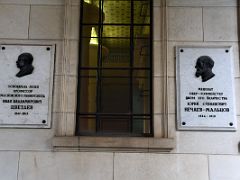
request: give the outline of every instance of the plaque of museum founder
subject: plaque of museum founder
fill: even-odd
[[[55,46],[53,45],[0,45],[0,80],[1,84],[0,89],[0,127],[5,128],[51,128],[52,89]]]
[[[235,110],[234,76],[233,68],[232,47],[197,47],[177,46],[176,51],[177,60],[176,67],[177,101],[177,126],[179,130],[215,130],[232,131],[236,130],[237,126]]]

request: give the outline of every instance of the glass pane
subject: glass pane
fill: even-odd
[[[126,38],[130,38],[130,26],[110,25],[102,25],[102,36],[103,38],[108,37],[106,38],[113,37],[111,38],[115,37],[120,38],[118,37]],[[99,26],[93,25],[82,25],[82,34],[81,36],[85,38],[96,37],[94,38],[99,37]],[[141,28],[140,26],[139,30]]]
[[[102,38],[103,37],[120,37],[129,38],[130,36],[130,26],[117,26],[107,25],[103,25],[102,29],[103,28]]]
[[[86,69],[88,70],[84,69],[80,69],[79,72],[80,70],[79,77],[82,78],[91,78],[96,79],[97,77],[97,71],[96,70]]]
[[[83,7],[82,22],[85,23],[91,24],[95,24],[99,22],[99,7],[98,9],[99,0],[93,0],[92,2],[94,3],[87,3],[83,1]]]
[[[150,122],[150,117],[146,116],[134,116],[133,119],[133,133],[136,134],[149,134],[150,132],[151,127]]]
[[[104,0],[104,4],[103,9],[105,16],[104,24],[105,23],[119,23],[130,24],[131,20],[131,3],[132,2],[124,0],[126,1],[116,0],[118,1],[110,0]]]
[[[81,79],[79,83],[79,92],[78,90],[79,95],[79,99],[78,100],[80,103],[79,108],[81,109],[78,109],[78,113],[95,113],[96,111],[97,103],[96,105],[97,91],[97,82],[96,78],[89,77],[81,77]],[[88,73],[91,74],[91,71]]]
[[[115,52],[117,48],[118,49],[125,49],[124,51],[126,52],[127,47],[130,51],[129,47],[130,49],[130,39],[116,38],[103,38],[102,41],[103,46],[107,47],[110,51],[112,48]]]
[[[120,39],[107,39],[109,40],[105,42],[109,44],[108,49],[108,55],[104,59],[103,63],[103,67],[118,68],[125,67],[129,67],[130,65],[130,40],[123,40],[123,41]],[[116,44],[116,46],[120,46],[119,47],[115,47],[115,42]],[[118,45],[117,43],[118,41],[119,43]],[[116,41],[116,42],[113,41],[117,40]],[[124,44],[126,45],[123,45]]]
[[[98,26],[94,25],[82,25],[82,32],[81,37],[86,38],[91,38],[89,37],[96,38],[98,37]]]
[[[150,36],[150,26],[134,26],[134,38],[149,38]]]
[[[129,78],[123,77],[116,78],[118,77],[114,78],[102,78],[101,81],[101,112],[104,113],[129,113],[130,107],[130,89]]]
[[[127,133],[129,132],[131,123],[130,118],[129,116],[101,116],[100,119],[101,123],[100,130],[105,133]]]
[[[103,60],[107,57],[109,51],[108,50],[105,46],[101,46],[97,43],[95,44],[90,42],[96,42],[99,40],[96,38],[82,38],[81,43],[81,55],[80,59],[81,67],[95,67],[95,68],[99,65],[100,65]],[[100,53],[102,58],[100,60],[99,57]]]
[[[125,79],[129,79],[130,72],[129,70],[125,70],[117,69],[113,68],[115,69],[109,69],[99,70],[101,71],[101,75],[102,79],[112,78]]]
[[[90,38],[82,38],[81,43],[81,53],[80,51],[81,56],[80,59],[81,67],[95,67],[97,66],[98,58],[98,45],[90,44]]]
[[[151,92],[150,81],[150,71],[140,70],[134,70],[133,77],[133,113],[136,114],[149,114],[150,112],[150,96]]]
[[[130,108],[130,93],[129,74],[129,70],[122,70],[115,69],[111,70],[101,70],[101,113],[115,113],[113,114],[122,113],[128,113]]]
[[[77,121],[78,119],[79,124],[78,125],[78,133],[89,134],[95,133],[96,131],[96,120],[95,116],[78,116]]]
[[[150,24],[150,1],[134,1],[134,23],[137,24]]]
[[[134,42],[134,67],[136,67],[149,68],[151,63],[151,56],[150,52],[151,52],[149,44],[149,39],[135,39]]]

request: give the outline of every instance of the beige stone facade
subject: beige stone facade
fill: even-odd
[[[154,137],[149,138],[91,137],[74,137],[75,130],[77,86],[78,45],[79,41],[79,0],[0,0],[0,44],[52,44],[56,46],[52,115],[53,122],[51,129],[20,129],[0,128],[0,179],[5,180],[98,180],[188,180],[240,180],[240,158],[239,153],[240,131],[233,132],[177,131],[176,126],[175,46],[180,45],[221,46],[233,46],[234,58],[234,69],[236,100],[236,108],[238,123],[240,118],[240,98],[239,94],[240,86],[239,53],[239,13],[238,0],[154,0],[153,14],[154,18],[154,38],[153,42],[154,70],[153,77]]]

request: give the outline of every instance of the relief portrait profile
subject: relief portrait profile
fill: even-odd
[[[32,64],[33,62],[33,58],[32,54],[28,53],[21,53],[23,54],[19,55],[17,60],[16,63],[17,68],[19,68],[20,69],[18,73],[15,75],[20,78],[33,73],[34,67]]]
[[[212,70],[214,66],[214,62],[212,58],[208,56],[201,56],[197,59],[196,66],[195,64],[196,71],[195,76],[198,77],[196,78],[201,77],[203,83],[204,82],[205,82],[213,78],[215,75],[212,71]]]

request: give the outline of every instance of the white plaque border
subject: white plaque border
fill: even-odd
[[[180,71],[179,73],[180,67],[180,50],[186,48],[197,48],[206,49],[210,48],[215,49],[213,48],[220,49],[218,48],[227,49],[229,50],[230,60],[232,61],[230,62],[232,70],[231,78],[233,79],[233,96],[235,96],[234,74],[233,65],[233,47],[231,46],[216,46],[212,45],[206,46],[184,45],[177,45],[176,47],[175,45],[176,61],[176,82],[175,80],[176,86],[176,102],[177,100],[176,107],[176,114],[177,112],[176,118],[177,130],[184,131],[228,131],[226,132],[232,131],[236,131],[237,129],[236,109],[236,105],[235,98],[233,98],[234,110],[234,115],[235,113],[234,119],[228,122],[233,122],[234,124],[233,126],[223,127],[214,127],[196,126],[192,126],[182,125],[182,123],[180,111]]]
[[[0,122],[0,129],[8,128],[9,129],[50,129],[52,126],[52,115],[53,103],[54,81],[54,71],[56,56],[56,44],[50,44],[45,43],[47,44],[0,44],[0,48],[5,47],[12,46],[31,47],[31,46],[36,47],[36,46],[49,48],[50,47],[51,56],[50,63],[50,70],[49,74],[50,78],[49,83],[49,88],[48,107],[48,112],[47,116],[46,123],[38,124],[1,124]]]

